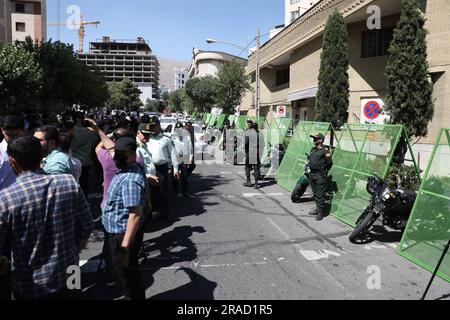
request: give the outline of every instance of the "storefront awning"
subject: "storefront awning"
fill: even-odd
[[[294,91],[288,93],[288,100],[289,102],[315,97],[318,91],[318,86],[313,86],[315,87],[311,87],[300,90]]]

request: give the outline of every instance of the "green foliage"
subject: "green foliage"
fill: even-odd
[[[390,122],[396,124],[404,124],[410,136],[426,136],[428,133],[428,123],[432,120],[434,112],[434,103],[432,97],[433,86],[428,77],[428,70],[426,36],[427,32],[424,28],[425,20],[419,9],[419,5],[417,0],[403,0],[402,10],[400,19],[394,32],[394,36],[389,51],[390,60],[386,69],[388,95],[386,99],[386,110],[390,115]]]
[[[250,78],[245,71],[245,66],[237,61],[233,60],[225,63],[218,73],[217,92],[216,100],[218,106],[222,108],[224,113],[231,114],[235,113],[235,108],[240,104],[244,95],[247,90],[251,90]]]
[[[199,113],[204,112],[210,113],[212,108],[216,102],[218,82],[217,78],[210,76],[206,76],[204,77],[194,78],[187,81],[185,86],[186,94],[191,100],[194,107],[195,111]]]
[[[147,99],[144,107],[145,111],[152,112],[159,112],[160,102],[161,101],[157,100]]]
[[[33,95],[33,103],[42,109],[47,110],[53,110],[64,109],[75,104],[79,104],[86,107],[102,107],[108,96],[104,79],[97,71],[91,72],[90,69],[77,59],[72,45],[64,44],[58,41],[53,43],[51,40],[45,42],[33,41],[31,37],[27,37],[24,43],[15,42],[15,48],[26,51],[34,57],[34,61],[42,71],[42,76],[39,91]],[[14,58],[21,61],[20,55]]]
[[[402,188],[413,191],[418,191],[420,187],[420,180],[418,175],[414,166],[393,164],[389,169],[388,173],[386,177],[387,182],[390,188]]]
[[[169,95],[168,103],[170,111],[171,112],[175,113],[185,111],[183,110],[184,98],[184,89],[180,89],[172,92]]]
[[[28,101],[32,99],[34,95],[38,93],[41,88],[42,82],[42,70],[39,65],[35,60],[33,54],[27,51],[22,48],[7,44],[1,46],[0,51],[0,95],[4,97],[14,96]]]
[[[348,120],[349,92],[349,81],[348,70],[349,66],[348,47],[348,34],[343,16],[336,10],[328,19],[325,29],[323,44],[323,50],[321,56],[321,63],[319,77],[319,87],[317,95],[316,110],[316,121],[327,122],[331,122],[334,128],[341,128]]]
[[[116,109],[136,111],[143,105],[140,99],[140,94],[142,93],[136,85],[129,79],[126,78],[120,82],[113,82],[108,85],[108,89],[110,97],[106,104],[107,108],[110,110]]]

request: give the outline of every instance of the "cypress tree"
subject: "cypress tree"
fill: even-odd
[[[348,32],[342,15],[336,10],[330,15],[325,28],[323,43],[323,50],[321,54],[321,63],[319,77],[319,85],[316,102],[316,121],[331,122],[335,128],[340,128],[348,119],[349,93],[349,81],[348,70],[349,66],[348,45]]]
[[[427,49],[426,38],[427,32],[424,27],[425,19],[419,9],[419,5],[417,0],[403,0],[403,5],[400,19],[396,27],[391,45],[389,51],[389,55],[390,59],[386,67],[387,87],[386,110],[390,116],[390,124],[404,124],[410,137],[425,137],[428,133],[428,123],[432,120],[434,113],[434,102],[432,96],[433,86],[428,76]]]

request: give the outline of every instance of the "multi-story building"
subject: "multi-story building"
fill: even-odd
[[[388,59],[387,49],[390,45],[394,29],[399,20],[402,7],[402,0],[322,0],[281,32],[261,47],[261,89],[260,102],[262,115],[273,114],[277,106],[286,106],[289,117],[298,120],[314,120],[324,30],[327,19],[334,10],[341,12],[347,26],[348,34],[350,99],[349,110],[349,123],[361,123],[364,116],[364,102],[373,99],[383,102],[387,94],[387,82],[385,72]],[[429,71],[430,79],[434,84],[435,115],[429,127],[429,135],[415,145],[415,151],[421,153],[422,168],[426,165],[432,145],[436,139],[440,128],[447,127],[450,122],[450,109],[448,105],[450,101],[450,28],[450,0],[420,0],[421,8],[426,18]],[[366,10],[372,5],[379,5],[381,16],[381,29],[369,30],[367,22],[374,12]],[[255,92],[248,92],[241,105],[241,111],[246,110],[251,114],[255,112]],[[255,81],[256,58],[253,54],[249,59],[247,71]]]
[[[289,25],[305,13],[320,0],[285,0],[285,26]]]
[[[232,55],[227,53],[215,51],[202,51],[194,47],[192,62],[188,74],[189,78],[201,77],[210,75],[211,76],[216,76],[218,72],[224,64],[228,61],[236,60],[246,65],[247,60],[237,56]]]
[[[27,36],[31,36],[33,40],[45,40],[47,31],[46,2],[45,0],[25,0],[21,1],[5,0],[0,0],[0,42],[7,42],[24,41]]]
[[[103,37],[103,39],[90,43],[90,49],[89,53],[79,53],[77,58],[93,68],[96,67],[104,74],[107,82],[119,82],[127,78],[136,84],[142,92],[141,99],[144,104],[147,99],[154,99],[159,97],[159,63],[157,57],[153,55],[150,47],[149,42],[140,37],[135,40],[115,40],[108,37]]]
[[[189,73],[187,69],[185,68],[175,68],[175,90],[178,90],[184,88],[186,83],[189,78]]]

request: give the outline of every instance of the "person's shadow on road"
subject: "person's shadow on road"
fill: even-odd
[[[214,300],[214,291],[217,286],[217,282],[210,281],[201,275],[188,268],[182,267],[176,271],[176,273],[181,270],[185,272],[190,278],[190,282],[177,288],[155,295],[147,300],[162,300],[166,301],[181,300],[186,300],[190,301],[195,300]]]

